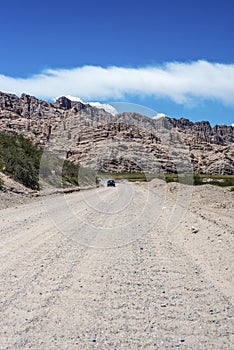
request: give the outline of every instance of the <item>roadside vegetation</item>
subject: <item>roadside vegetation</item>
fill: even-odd
[[[53,155],[48,155],[48,157],[43,157],[43,162],[41,165],[41,159],[43,152],[43,148],[36,146],[28,139],[16,133],[12,133],[0,132],[0,171],[4,173],[25,186],[34,190],[40,190],[39,175],[39,170],[42,179],[48,183],[56,183],[59,187],[78,186],[78,173],[79,167],[66,160],[64,161]],[[3,185],[2,181],[0,181],[0,190]],[[62,177],[61,174],[61,168],[62,170]]]
[[[45,155],[43,148],[36,146],[28,139],[16,133],[0,132],[0,171],[4,173],[25,186],[34,190],[38,190],[43,186],[49,184],[57,187],[84,186],[98,184],[98,178],[112,178],[116,180],[139,181],[147,182],[155,178],[159,178],[168,182],[178,182],[190,185],[197,185],[210,184],[224,187],[227,186],[232,186],[231,190],[233,191],[234,185],[234,176],[230,175],[217,175],[195,174],[154,174],[135,172],[128,173],[98,172],[80,167],[66,160],[64,160],[48,152]],[[0,191],[3,185],[1,178],[0,180]]]
[[[194,185],[198,185],[209,184],[219,186],[221,187],[234,186],[234,176],[232,175],[221,175],[201,174],[164,174],[166,183],[167,182],[177,182]]]
[[[181,174],[165,173],[160,174],[140,173],[126,173],[104,172],[99,172],[100,177],[108,178],[112,178],[115,180],[141,181],[146,182],[156,178],[162,179],[168,183],[173,182],[177,182],[190,185],[200,185],[209,184],[224,187],[230,186],[234,186],[234,175],[221,175],[199,174]]]
[[[115,172],[109,172],[99,171],[98,173],[98,177],[107,179],[108,178],[116,180],[120,180],[135,181],[149,181],[147,176],[146,175],[146,174],[138,172],[133,172],[129,173],[125,172],[121,173]],[[148,173],[147,175],[149,175]]]

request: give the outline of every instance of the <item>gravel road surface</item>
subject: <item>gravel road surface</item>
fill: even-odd
[[[197,188],[175,184],[165,185],[163,181],[155,180],[148,184],[119,183],[116,188],[101,188],[64,195],[50,196],[36,200],[32,203],[0,210],[0,230],[1,234],[0,255],[1,296],[0,349],[69,349],[103,349],[107,350],[122,349],[215,349],[233,349],[233,193],[207,185]]]

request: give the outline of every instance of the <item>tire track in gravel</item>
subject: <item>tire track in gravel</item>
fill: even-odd
[[[27,233],[25,238],[23,234],[24,239],[17,242],[18,244],[12,252],[12,247],[10,244],[10,249],[1,258],[1,273],[6,283],[10,277],[12,280],[12,275],[14,282],[16,277],[13,276],[18,276],[18,270],[22,271],[28,266],[32,267],[35,257],[42,255],[43,248],[46,247],[47,242],[54,240],[54,244],[61,242],[61,238],[66,242],[68,238],[60,233],[54,227],[52,223],[47,219],[48,223],[50,224],[50,228],[48,230],[48,225],[46,225],[47,229],[45,231],[45,226],[40,226],[40,232],[35,236],[31,237],[30,232]],[[85,218],[84,221],[90,221],[89,217],[93,215],[91,210],[87,211],[84,207],[87,207],[86,203],[83,203],[82,209],[79,209],[79,215],[83,212]],[[76,218],[73,214],[65,219],[69,220],[69,225],[74,226],[76,225]],[[21,279],[28,274],[25,272]],[[82,229],[82,225],[81,227],[78,229]],[[11,270],[12,274],[9,273]],[[58,249],[56,247],[54,250]]]
[[[231,304],[221,289],[214,287],[214,278],[205,272],[206,264],[202,265],[204,251],[197,258],[197,252],[201,250],[199,236],[189,233],[190,225],[197,223],[206,230],[203,220],[190,211],[172,233],[167,232],[168,221],[174,209],[175,201],[168,197],[165,209],[163,191],[158,185],[154,194],[155,204],[151,196],[149,204],[154,204],[156,216],[154,223],[146,233],[149,217],[146,213],[140,217],[137,240],[115,248],[111,247],[107,249],[85,247],[78,239],[80,235],[72,237],[72,230],[77,231],[77,221],[87,228],[87,222],[92,226],[114,228],[119,225],[123,226],[125,234],[131,236],[127,223],[140,215],[148,189],[145,185],[134,185],[132,206],[127,206],[122,210],[122,200],[128,202],[130,188],[120,186],[120,190],[104,189],[99,197],[95,193],[81,205],[71,194],[65,198],[67,207],[62,214],[55,201],[51,201],[54,218],[61,221],[61,229],[68,228],[68,234],[59,232],[59,226],[53,228],[54,235],[49,238],[50,231],[41,237],[41,242],[30,250],[29,243],[25,250],[25,265],[23,259],[15,260],[11,270],[18,274],[15,278],[16,283],[11,283],[12,277],[7,280],[7,269],[3,279],[4,285],[2,316],[0,329],[2,349],[70,349],[99,349],[131,349],[169,349],[173,348],[190,349],[232,349],[232,341],[231,337],[233,328]],[[17,240],[19,247],[21,234],[19,231]],[[207,244],[207,248],[213,251],[214,247]],[[98,236],[91,239],[101,239],[101,231]],[[68,207],[73,212],[67,215]],[[210,234],[214,224],[210,224]],[[65,216],[68,220],[63,223]],[[194,247],[195,254],[191,251]]]
[[[83,349],[107,349],[111,348],[124,349],[156,349],[174,347],[204,349],[204,348],[229,349],[231,345],[229,337],[231,330],[231,323],[223,325],[223,317],[228,320],[231,306],[213,289],[213,285],[206,281],[201,273],[189,257],[174,246],[164,230],[163,219],[158,224],[158,231],[153,230],[141,240],[118,249],[98,250],[90,248],[86,250],[84,258],[70,276],[69,287],[62,290],[57,300],[51,306],[45,319],[38,320],[33,324],[25,343],[37,349],[43,348],[40,339],[45,339],[50,349],[76,348]],[[34,338],[35,329],[44,336],[39,339]],[[222,337],[216,337],[217,326],[221,334],[227,332]]]
[[[78,214],[80,218],[83,216],[85,217],[84,221],[88,221],[87,217],[91,212],[83,198],[73,194],[74,195],[66,195],[61,202],[56,197],[48,199],[49,203],[48,207],[44,206],[44,204],[38,205],[37,204],[31,208],[29,218],[27,207],[22,207],[22,209],[17,215],[23,219],[19,220],[7,227],[4,224],[0,226],[1,230],[1,235],[6,238],[10,231],[10,239],[1,241],[0,252],[0,258],[7,263],[11,263],[12,259],[19,259],[25,250],[28,253],[40,245],[44,238],[48,240],[54,235],[52,234],[48,236],[48,231],[53,231],[55,224],[50,218],[54,216],[53,212],[56,212],[56,217],[59,227],[59,222],[67,220],[69,225],[74,225]],[[9,220],[16,215],[13,208],[5,210],[3,214],[6,220]],[[68,201],[70,196],[70,202],[65,214],[64,213],[64,202]],[[89,193],[85,196],[85,200],[95,194]],[[76,208],[75,216],[71,209],[74,204]],[[27,220],[32,217],[37,217],[37,220],[31,221]],[[41,214],[37,216],[38,208]],[[3,262],[1,268],[5,266]],[[12,237],[12,232],[14,232],[14,236]],[[49,213],[47,209],[51,210]],[[19,239],[19,233],[20,235],[20,242]],[[85,212],[89,209],[89,212]],[[6,251],[4,255],[4,250]]]
[[[172,234],[173,239],[178,245],[199,267],[203,271],[203,275],[224,295],[228,298],[231,303],[234,304],[233,293],[233,279],[232,266],[234,265],[233,248],[233,238],[229,232],[220,225],[209,220],[204,216],[201,217],[198,213],[192,210],[188,214],[183,222]],[[198,232],[194,233],[192,227]]]
[[[84,198],[88,199],[88,198],[93,196],[93,191],[87,192],[86,190],[85,193],[73,193],[69,195],[52,196],[44,199],[39,198],[40,204],[36,203],[6,209],[0,211],[1,225],[0,223],[1,241],[1,247],[6,239],[7,245],[12,238],[17,240],[19,238],[15,237],[19,232],[22,236],[22,230],[26,228],[37,228],[38,225],[44,224],[44,221],[48,222],[48,214],[45,202],[55,201],[54,206],[51,210],[58,210],[62,211],[64,208],[64,202],[70,197],[78,204],[84,203]],[[99,189],[95,192],[104,192],[104,189]],[[63,199],[61,202],[61,197]]]
[[[43,289],[41,285],[40,281],[47,282],[49,283],[52,275],[56,274],[56,270],[59,266],[63,267],[66,266],[71,270],[69,266],[65,263],[69,260],[69,252],[74,243],[62,235],[64,241],[68,242],[61,244],[61,234],[58,241],[60,242],[60,246],[57,245],[53,246],[53,250],[44,255],[42,250],[39,254],[44,256],[44,260],[49,262],[46,267],[43,263],[43,269],[39,274],[38,271],[30,276],[26,273],[21,277],[21,281],[24,281],[23,285],[17,287],[17,292],[13,294],[8,295],[8,297],[4,304],[7,308],[6,317],[9,312],[15,314],[17,310],[21,313],[24,309],[24,297],[30,304],[30,301],[27,297],[27,292],[28,286],[36,285]],[[27,259],[27,264],[29,260],[29,257],[36,261],[37,259],[34,254],[34,250],[30,251],[29,256]],[[26,312],[27,318],[27,324],[29,321],[30,325],[35,319],[35,316],[30,318]],[[77,256],[75,259],[76,263],[73,261],[72,267],[76,266],[77,262]],[[61,284],[56,290],[57,291],[61,291]],[[12,303],[13,299],[17,300],[17,304]],[[48,296],[47,298],[47,304],[50,305]],[[76,246],[75,251],[81,249]],[[50,295],[53,301],[55,297]],[[40,311],[36,318],[40,317]],[[43,317],[45,316],[45,312],[43,310]],[[23,340],[23,342],[21,345],[26,345]],[[49,280],[45,276],[50,276]],[[62,247],[62,253],[59,251]],[[83,248],[80,250],[85,251],[85,249]],[[70,225],[75,223],[70,222]],[[33,266],[30,263],[29,267]],[[20,346],[20,344],[17,343],[17,346]],[[45,243],[44,239],[42,245]],[[54,294],[55,290],[52,290]],[[11,309],[10,304],[12,308],[12,312]],[[62,262],[59,261],[62,259]],[[89,212],[89,216],[91,215]]]

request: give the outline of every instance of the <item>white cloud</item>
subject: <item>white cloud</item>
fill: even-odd
[[[51,99],[57,96],[67,95],[80,96],[81,99],[88,100],[120,100],[129,94],[137,96],[166,97],[179,104],[190,103],[194,103],[198,99],[217,100],[225,104],[234,106],[234,64],[226,64],[212,63],[205,61],[195,61],[197,62],[184,63],[174,62],[159,66],[154,66],[139,68],[112,67],[84,66],[66,70],[58,69],[51,69],[29,78],[16,78],[0,75],[0,90],[2,91],[15,93],[19,96],[23,91],[41,98]]]
[[[116,109],[112,106],[108,104],[103,104],[99,102],[88,102],[88,104],[97,108],[101,108],[105,110],[109,113],[113,115],[117,114],[118,113]]]
[[[152,118],[155,119],[159,119],[167,116],[163,113],[158,113]]]
[[[109,113],[113,115],[117,114],[118,113],[116,109],[112,106],[109,104],[103,104],[99,102],[85,102],[81,99],[79,97],[75,97],[70,95],[65,96],[72,101],[84,103],[82,104],[88,104],[94,107],[98,108],[103,109]]]
[[[71,101],[78,102],[80,102],[84,104],[86,103],[78,97],[73,96],[69,95],[64,96],[66,97]],[[57,96],[56,100],[58,98]]]
[[[232,123],[231,126],[234,127],[234,123]]]

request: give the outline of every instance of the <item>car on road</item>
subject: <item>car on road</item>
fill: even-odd
[[[107,183],[107,187],[111,187],[109,186],[115,187],[115,181],[113,180],[108,180]]]

